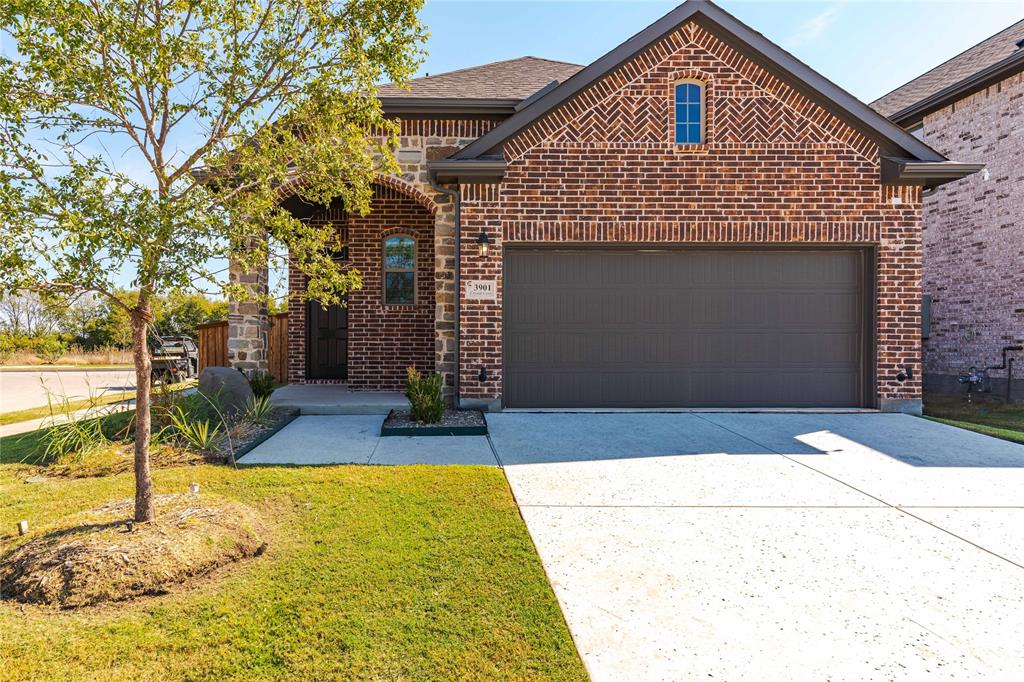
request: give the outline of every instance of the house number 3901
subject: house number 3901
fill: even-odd
[[[496,291],[497,289],[495,280],[468,280],[466,283],[466,298],[470,300],[496,300]]]

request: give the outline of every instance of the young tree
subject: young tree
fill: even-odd
[[[397,143],[395,123],[384,118],[374,85],[382,81],[405,82],[417,68],[424,33],[416,15],[423,0],[6,0],[0,4],[0,33],[13,48],[0,61],[0,248],[0,283],[5,291],[95,292],[130,315],[138,401],[135,442],[136,520],[149,521],[154,515],[148,454],[149,436],[150,362],[146,331],[152,320],[154,297],[163,291],[194,289],[220,280],[215,265],[234,258],[244,269],[267,263],[268,243],[286,246],[294,263],[310,276],[308,296],[332,304],[361,280],[329,257],[338,237],[334,228],[301,222],[280,207],[282,185],[313,205],[341,197],[349,211],[367,212],[374,176],[398,171],[390,150]],[[127,303],[114,294],[119,281],[137,291]],[[224,284],[229,295],[246,295],[246,290]]]

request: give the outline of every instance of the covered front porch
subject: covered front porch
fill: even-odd
[[[325,306],[305,299],[307,276],[290,261],[287,274],[288,308],[285,335],[268,339],[269,318],[265,304],[231,301],[227,334],[227,363],[245,372],[276,370],[275,378],[288,384],[274,392],[274,403],[296,408],[303,414],[382,414],[409,406],[403,394],[407,367],[443,375],[446,397],[451,398],[455,365],[454,320],[454,220],[450,197],[396,178],[383,176],[375,183],[370,212],[364,216],[347,212],[339,201],[320,208],[285,199],[284,205],[299,220],[328,223],[339,232],[343,246],[336,257],[361,275],[362,286],[349,292],[343,305]],[[243,272],[232,263],[231,279],[264,296],[268,290],[268,271]],[[274,355],[284,355],[283,367],[269,367],[268,359]],[[276,340],[278,353],[271,352]]]
[[[274,404],[280,407],[295,409],[302,415],[386,415],[392,410],[408,410],[408,402],[403,393],[395,391],[369,391],[353,390],[345,384],[290,384],[275,390],[271,399]]]

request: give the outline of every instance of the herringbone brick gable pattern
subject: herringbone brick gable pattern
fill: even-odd
[[[673,84],[687,77],[706,82],[708,142],[757,143],[845,144],[869,160],[877,159],[877,147],[836,117],[701,28],[691,23],[671,34],[511,140],[505,150],[507,159],[518,158],[539,145],[586,141],[672,143]]]
[[[723,97],[717,101],[718,106],[716,110],[717,126],[720,141],[737,143],[750,142],[773,143],[777,142],[814,144],[828,138],[821,128],[776,98],[765,96],[759,97]]]

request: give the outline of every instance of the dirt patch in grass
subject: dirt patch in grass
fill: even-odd
[[[130,472],[134,470],[134,447],[133,443],[115,442],[99,448],[83,457],[70,456],[46,465],[32,464],[22,464],[13,469],[14,475],[23,480],[31,478],[33,483],[40,479],[94,478]],[[218,463],[222,461],[219,457],[213,457],[171,444],[152,444],[150,451],[150,464],[153,469],[200,464],[209,462]],[[5,447],[6,443],[0,439],[0,448]]]
[[[0,558],[0,584],[4,585],[3,598],[21,602],[71,608],[128,600],[147,595],[162,594],[184,581],[206,575],[222,566],[261,554],[266,546],[266,527],[254,508],[221,497],[202,494],[158,495],[156,499],[157,517],[152,523],[138,524],[129,532],[125,522],[132,517],[133,500],[123,500],[75,515],[33,534],[29,539]]]

